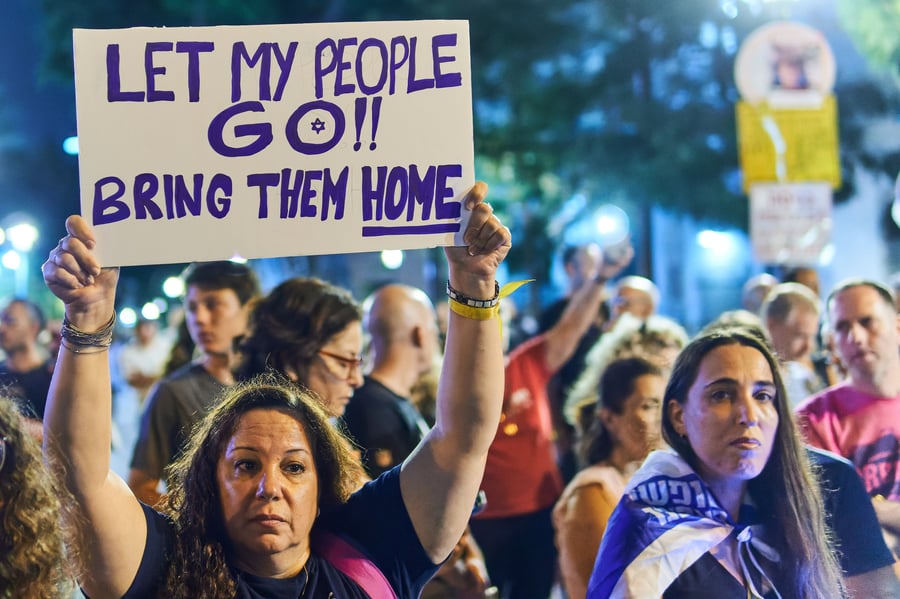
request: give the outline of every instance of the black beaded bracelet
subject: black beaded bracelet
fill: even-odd
[[[450,299],[459,303],[475,308],[491,308],[495,307],[499,304],[500,284],[495,280],[495,292],[493,297],[486,300],[471,298],[452,288],[448,279],[446,293]]]

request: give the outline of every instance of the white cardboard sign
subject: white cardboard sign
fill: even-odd
[[[106,265],[155,264],[232,258],[236,254],[246,258],[418,248],[460,244],[467,214],[460,201],[474,181],[471,88],[468,24],[465,20],[387,22],[74,31],[81,206],[83,215],[96,231],[100,262]]]

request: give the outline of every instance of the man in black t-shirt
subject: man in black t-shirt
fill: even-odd
[[[435,311],[427,295],[418,289],[404,285],[392,284],[381,288],[364,302],[364,325],[371,338],[372,368],[361,387],[355,391],[342,417],[348,433],[363,450],[363,464],[368,474],[373,478],[403,461],[412,451],[429,428],[409,399],[412,388],[422,374],[430,370],[438,352],[438,331]]]

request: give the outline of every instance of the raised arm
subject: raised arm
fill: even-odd
[[[81,535],[86,544],[83,551],[85,579],[80,582],[89,596],[96,597],[121,596],[129,587],[138,569],[147,533],[145,518],[140,505],[125,483],[110,470],[111,414],[111,389],[108,345],[96,344],[88,335],[103,330],[114,315],[118,269],[101,269],[92,251],[96,243],[91,229],[80,216],[70,216],[66,223],[68,235],[61,240],[42,267],[45,282],[52,292],[64,302],[69,329],[79,331],[87,336],[64,336],[52,379],[44,421],[44,453],[54,472],[76,498]]]
[[[545,358],[548,369],[552,372],[559,370],[574,354],[582,337],[596,318],[603,299],[604,285],[626,267],[632,260],[634,252],[629,240],[602,250],[602,256],[593,273],[572,295],[563,313],[557,323],[545,333]]]
[[[483,475],[487,454],[499,423],[504,385],[504,367],[498,315],[484,321],[466,317],[451,311],[443,365],[438,389],[436,423],[425,439],[403,464],[400,479],[402,495],[420,541],[434,562],[442,561],[449,555],[465,530]],[[478,182],[466,197],[465,205],[472,213],[464,238],[468,246],[445,248],[451,287],[470,298],[483,299],[494,298],[497,268],[505,257],[511,245],[509,232],[492,213],[491,207],[483,202],[488,187]]]

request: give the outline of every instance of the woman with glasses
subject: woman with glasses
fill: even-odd
[[[43,463],[40,445],[25,431],[23,417],[15,402],[0,396],[0,598],[25,597],[71,597],[74,590],[74,574],[68,561],[64,559],[64,541],[67,530],[60,527],[60,505],[67,495],[55,486]]]
[[[238,379],[248,379],[263,372],[274,370],[303,385],[320,399],[327,414],[332,418],[341,417],[355,389],[362,385],[361,358],[363,339],[361,321],[363,311],[348,291],[315,278],[296,277],[281,283],[256,305],[250,317],[250,333],[241,345],[242,363],[238,371]]]
[[[478,183],[460,203],[470,214],[462,247],[445,248],[450,285],[455,295],[440,386],[436,423],[408,461],[353,492],[353,463],[318,402],[296,384],[257,378],[232,388],[195,430],[188,448],[175,466],[163,514],[141,504],[109,467],[110,393],[108,350],[113,328],[117,269],[102,269],[93,250],[98,243],[85,219],[73,215],[67,222],[67,233],[41,268],[49,289],[65,303],[66,318],[45,420],[46,457],[51,464],[66,464],[53,472],[77,496],[78,520],[86,547],[82,585],[90,597],[379,597],[415,597],[456,545],[468,522],[482,479],[487,452],[499,424],[503,391],[503,357],[497,317],[498,289],[495,273],[510,248],[510,234],[484,202],[486,185]],[[353,363],[359,346],[342,345],[334,334],[306,355],[342,375],[335,354]],[[342,373],[352,380],[355,365]],[[313,364],[306,377],[313,380]]]

